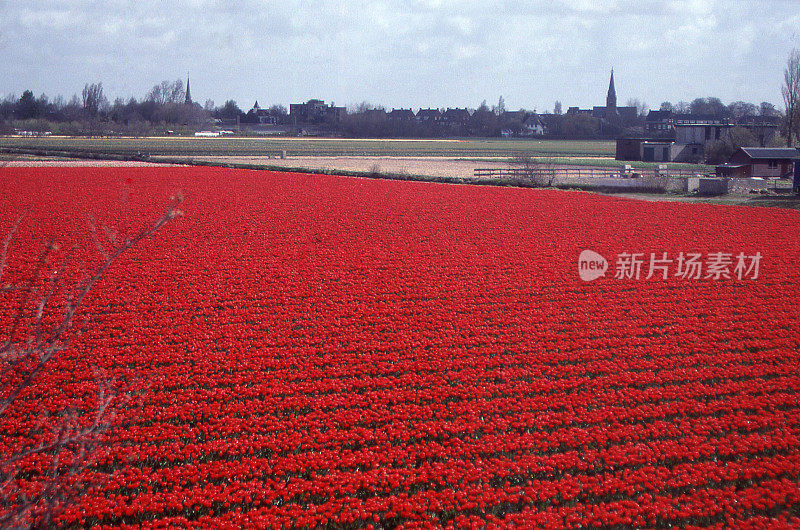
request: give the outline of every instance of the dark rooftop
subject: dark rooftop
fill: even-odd
[[[658,121],[671,119],[673,117],[673,113],[671,111],[667,111],[657,110],[659,111],[650,110],[647,116],[647,121]]]
[[[754,159],[787,159],[800,158],[800,149],[796,148],[766,148],[746,147],[742,147],[741,150],[750,157]]]

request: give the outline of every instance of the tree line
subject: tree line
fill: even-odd
[[[235,100],[227,100],[221,107],[208,100],[202,106],[195,102],[187,104],[184,82],[179,80],[157,83],[141,100],[136,98],[107,100],[101,82],[86,84],[81,93],[67,100],[60,96],[51,100],[44,94],[37,97],[28,89],[20,97],[8,96],[0,102],[0,134],[12,133],[15,129],[62,134],[125,134],[134,136],[169,132],[186,133],[209,127],[215,123],[227,126],[234,124],[254,125],[266,122],[274,126],[283,126],[286,134],[296,134],[305,129],[308,133],[308,124],[297,123],[282,105],[273,105],[266,110],[254,108],[247,112],[242,111]],[[485,100],[463,119],[456,121],[428,121],[417,119],[389,119],[391,115],[385,108],[364,102],[348,109],[342,118],[316,125],[314,132],[354,137],[524,136],[533,135],[569,139],[608,139],[627,134],[645,134],[645,122],[649,107],[638,99],[629,99],[626,106],[636,108],[635,116],[624,120],[599,117],[586,112],[562,112],[561,101],[556,101],[552,112],[537,114],[535,110],[508,111],[501,96],[498,104],[490,107]],[[792,50],[787,61],[782,89],[784,107],[783,112],[770,102],[753,103],[737,100],[726,105],[719,98],[711,96],[673,104],[668,101],[661,103],[659,110],[673,113],[709,116],[738,122],[751,117],[781,118],[780,137],[790,146],[795,138],[800,138],[800,51]]]
[[[207,126],[214,118],[236,118],[239,110],[234,101],[229,101],[217,108],[212,100],[206,100],[204,107],[196,103],[187,104],[184,82],[179,79],[172,82],[166,80],[153,86],[144,98],[138,100],[134,97],[127,99],[117,98],[111,103],[106,96],[101,82],[86,84],[80,95],[76,94],[67,100],[61,96],[51,99],[44,93],[37,98],[31,90],[27,90],[19,97],[12,95],[0,100],[0,133],[10,133],[19,128],[34,132],[50,132],[64,134],[121,134],[144,135],[174,128],[192,130]]]
[[[776,117],[782,114],[772,103],[762,101],[759,105],[743,101],[734,101],[726,106],[718,97],[707,97],[703,98],[697,98],[690,102],[681,101],[674,105],[668,101],[663,102],[658,110],[671,112],[678,114],[705,115],[720,118],[739,119],[754,116],[761,116]]]

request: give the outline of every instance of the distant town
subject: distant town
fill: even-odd
[[[674,104],[664,101],[656,111],[633,98],[624,107],[618,104],[613,69],[605,95],[605,105],[584,109],[572,106],[564,111],[559,100],[549,112],[507,109],[502,97],[492,106],[483,101],[477,108],[394,108],[390,110],[364,103],[350,109],[317,99],[292,104],[263,106],[257,101],[246,112],[232,99],[217,107],[210,99],[202,106],[192,98],[190,79],[158,84],[141,100],[136,99],[107,101],[101,83],[86,84],[81,95],[66,101],[60,96],[52,100],[45,95],[37,97],[28,89],[19,98],[8,97],[0,103],[0,134],[45,135],[118,135],[122,136],[177,135],[217,136],[226,134],[328,136],[390,138],[492,137],[566,139],[617,139],[617,159],[659,162],[718,163],[725,161],[741,146],[770,147],[786,145],[783,115],[773,104],[736,101],[726,105],[718,98],[710,97]]]

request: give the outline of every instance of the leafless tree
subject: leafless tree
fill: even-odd
[[[691,106],[689,102],[683,101],[679,101],[674,107],[674,112],[678,114],[686,114],[691,112]]]
[[[506,112],[506,108],[503,96],[501,95],[499,98],[498,105],[492,109],[496,116],[501,116]]]
[[[147,95],[146,99],[162,106],[170,103],[175,104],[183,103],[185,98],[185,89],[182,80],[178,80],[171,82],[164,80],[159,84],[153,86],[153,87]]]
[[[511,160],[512,167],[516,169],[517,177],[523,184],[532,187],[551,187],[555,184],[557,172],[556,167],[553,161],[548,159],[542,160],[534,158],[530,156],[519,156]]]
[[[798,125],[800,111],[799,107],[800,99],[800,50],[794,48],[788,58],[786,67],[784,71],[784,83],[782,87],[782,94],[786,111],[785,118],[787,121],[787,147],[793,147],[792,136]]]
[[[282,117],[284,118],[288,116],[288,112],[285,106],[278,104],[270,106],[269,110],[272,115]]]
[[[632,98],[627,101],[626,105],[630,107],[636,107],[636,113],[638,117],[645,117],[649,111],[649,106],[645,102],[640,100],[637,98]]]
[[[168,102],[175,104],[181,104],[185,102],[185,97],[186,93],[181,78],[169,85],[169,93]]]
[[[775,108],[774,104],[767,102],[762,102],[759,106],[759,115],[762,116],[770,116],[768,117],[780,116],[780,112]]]
[[[0,249],[0,295],[11,303],[5,307],[14,307],[8,328],[0,331],[0,426],[9,414],[23,406],[35,411],[36,403],[28,402],[45,367],[64,352],[73,340],[85,330],[88,321],[75,318],[87,296],[111,265],[127,251],[182,214],[178,208],[180,196],[171,201],[164,214],[151,224],[125,238],[120,238],[111,230],[100,230],[91,222],[91,233],[101,258],[96,266],[83,274],[83,278],[75,285],[67,282],[68,259],[59,259],[58,246],[54,239],[47,243],[23,281],[15,284],[3,284],[9,247],[25,216],[20,216],[7,234]],[[89,463],[102,435],[112,426],[115,412],[128,403],[128,398],[120,394],[113,383],[98,376],[98,390],[94,408],[87,413],[76,410],[59,411],[36,429],[49,429],[49,436],[36,438],[30,433],[28,445],[0,453],[0,528],[45,528],[54,524],[54,519],[80,489],[79,476]],[[49,463],[47,472],[38,476],[40,489],[27,497],[19,481],[32,479],[19,474],[25,462],[45,457]],[[54,267],[55,273],[46,275]]]
[[[755,104],[743,101],[735,101],[728,104],[728,109],[730,114],[736,121],[746,117],[759,115],[759,108]]]
[[[103,93],[102,83],[94,83],[90,84],[86,84],[82,91],[82,104],[84,112],[87,117],[92,117],[97,115],[101,107],[107,102]]]

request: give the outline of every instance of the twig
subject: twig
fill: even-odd
[[[6,263],[7,251],[11,241],[23,220],[26,216],[28,212],[27,211],[18,218],[5,238],[3,244],[2,249],[0,252],[0,283],[2,280],[4,271]]]
[[[103,261],[72,289],[67,292],[61,315],[54,321],[52,303],[64,282],[69,259],[64,260],[56,271],[49,276],[41,297],[29,314],[27,307],[38,292],[37,284],[57,247],[52,240],[45,247],[22,286],[2,289],[0,291],[22,290],[22,294],[14,312],[6,339],[0,346],[0,381],[9,388],[0,388],[0,417],[2,417],[25,389],[31,387],[45,366],[59,353],[66,349],[72,338],[81,334],[81,328],[76,331],[74,318],[87,296],[113,262],[128,250],[163,227],[167,223],[183,214],[177,207],[183,198],[179,195],[154,223],[120,242],[114,233],[103,227],[112,247],[108,248],[100,243],[93,218],[90,223],[90,230],[96,246],[103,256]],[[100,435],[110,428],[111,408],[131,400],[116,400],[116,394],[100,382],[98,396],[91,424],[80,427],[78,411],[63,411],[50,439],[25,450],[21,450],[0,461],[0,505],[12,508],[0,517],[0,527],[27,525],[49,526],[54,519],[58,506],[66,500],[74,489],[75,477],[84,469]],[[31,497],[8,497],[12,493],[22,494],[16,487],[16,468],[27,458],[43,454],[50,454],[51,464],[40,493]],[[5,238],[0,253],[0,281],[3,277],[9,245],[27,213],[18,218]],[[18,337],[21,324],[28,316],[32,321],[30,335],[24,341]],[[62,454],[70,454],[71,460],[65,469],[62,463]]]

